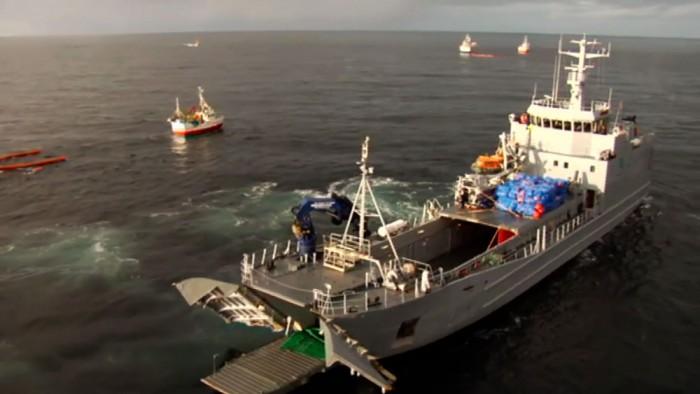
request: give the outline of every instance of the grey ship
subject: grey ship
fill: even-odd
[[[380,359],[417,349],[463,329],[513,300],[606,234],[642,204],[649,191],[653,136],[638,129],[636,118],[611,111],[612,89],[607,100],[590,100],[586,94],[586,77],[595,59],[610,57],[610,47],[584,38],[571,41],[576,50],[564,51],[560,39],[551,95],[534,96],[526,112],[509,115],[510,131],[499,135],[498,151],[456,181],[454,205],[444,208],[435,200],[426,202],[421,219],[412,223],[386,224],[371,188],[372,169],[369,165],[369,139],[364,141],[360,163],[361,181],[343,234],[328,234],[317,248],[289,242],[243,256],[240,285],[203,278],[191,278],[174,284],[188,303],[212,309],[228,322],[272,329],[289,335],[309,327],[319,327],[323,354],[316,358],[281,348],[284,338],[234,360],[201,381],[223,393],[282,392],[304,382],[307,377],[338,363],[379,386],[383,392],[391,389],[397,378],[380,364]],[[568,180],[564,200],[555,208],[529,217],[502,205],[494,194],[495,188],[522,174]],[[569,98],[558,98],[562,58],[574,58],[566,67]],[[368,218],[380,222],[385,238],[367,234]]]

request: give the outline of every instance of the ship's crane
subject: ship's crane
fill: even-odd
[[[295,219],[292,225],[292,230],[298,241],[300,255],[310,255],[316,251],[316,236],[311,214],[314,212],[321,212],[330,216],[333,224],[338,225],[349,219],[352,212],[352,202],[346,197],[331,193],[330,197],[314,197],[308,196],[303,199],[299,205],[292,208],[291,211],[294,215]],[[355,215],[352,222],[359,220]]]

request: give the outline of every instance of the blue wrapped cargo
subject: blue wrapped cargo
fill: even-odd
[[[525,174],[516,174],[514,179],[503,184],[497,187],[495,195],[498,202],[497,207],[500,209],[513,211],[525,216],[532,217],[538,217],[545,213],[557,208],[565,202],[569,186],[569,181],[561,179]]]

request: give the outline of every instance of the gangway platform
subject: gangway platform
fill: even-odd
[[[285,393],[303,384],[313,375],[322,371],[325,367],[325,361],[281,348],[287,337],[283,337],[229,362],[215,373],[202,379],[202,382],[217,391],[226,394],[250,394],[273,393]]]

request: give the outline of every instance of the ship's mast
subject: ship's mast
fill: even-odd
[[[213,110],[210,105],[206,102],[203,95],[204,91],[204,89],[200,86],[198,86],[199,103],[200,111],[207,112],[213,112]]]
[[[577,60],[564,68],[568,71],[567,83],[570,87],[570,92],[569,109],[580,111],[585,100],[584,93],[584,89],[586,81],[586,72],[596,66],[586,61],[598,58],[608,58],[610,55],[610,45],[607,49],[601,48],[594,52],[588,52],[588,47],[594,48],[602,45],[597,40],[587,41],[585,34],[581,40],[571,40],[571,43],[579,45],[578,51],[563,51],[560,46],[557,54],[568,56]]]
[[[366,228],[366,219],[369,215],[378,217],[382,226],[387,227],[382,214],[372,190],[369,178],[373,173],[373,167],[368,167],[369,145],[370,138],[366,136],[362,146],[361,157],[361,161],[357,163],[361,173],[361,178],[359,186],[353,202],[352,211],[344,231],[342,241],[345,244],[348,240],[348,236],[352,219],[355,215],[359,215],[359,223],[358,236],[360,246],[364,243]],[[399,258],[391,237],[387,234],[387,239],[395,259],[399,262]],[[375,213],[368,213],[366,202],[367,193],[369,193]]]
[[[175,110],[169,119],[170,120],[175,120],[184,117],[184,115],[180,108],[179,99],[179,97],[176,97],[176,106]]]

